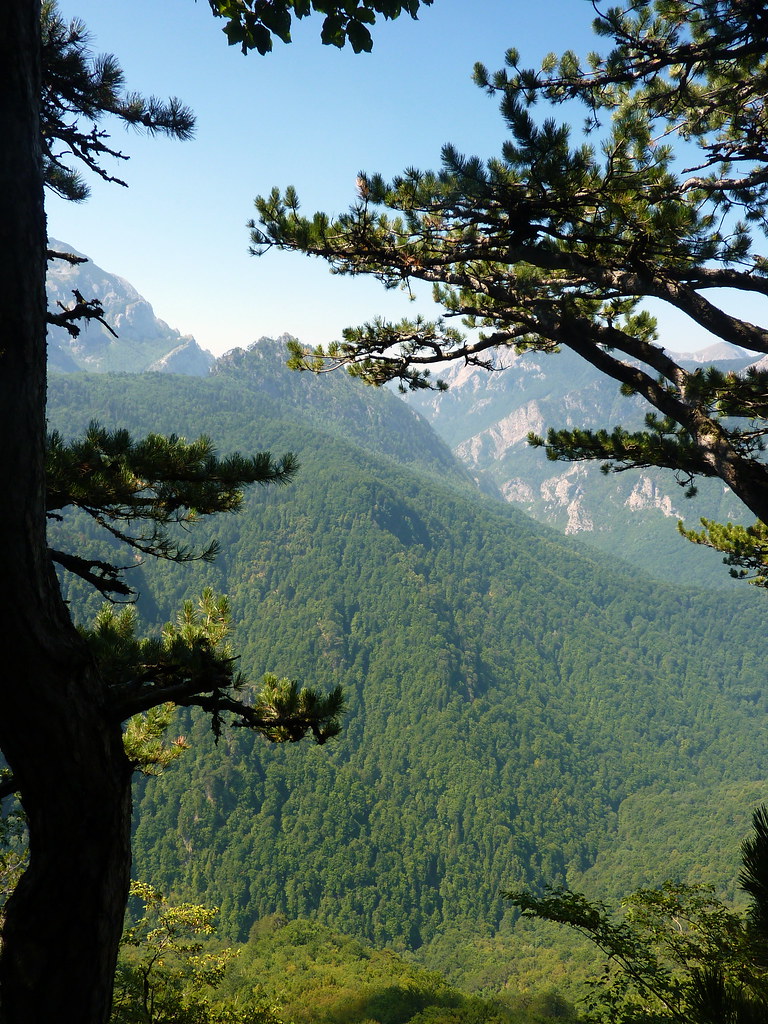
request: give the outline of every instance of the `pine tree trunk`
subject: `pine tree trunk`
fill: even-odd
[[[115,751],[97,715],[87,714],[82,720],[67,710],[64,722],[57,712],[47,729],[26,728],[26,740],[12,746],[18,774],[24,769],[21,788],[30,831],[30,866],[6,906],[0,974],[0,1019],[5,1024],[50,1024],[53,1020],[106,1024],[110,1009],[116,958],[127,894],[130,868],[130,774],[119,746]],[[62,694],[80,687],[61,678]],[[26,709],[27,721],[34,721],[34,710]],[[76,737],[68,732],[82,726]],[[53,753],[46,745],[53,740]]]
[[[122,748],[119,724],[110,722],[105,712],[105,694],[61,599],[46,548],[44,502],[45,386],[45,228],[39,131],[39,0],[8,0],[0,5],[0,438],[0,478],[4,487],[0,507],[0,748],[13,771],[29,821],[31,865],[7,905],[0,962],[0,1020],[5,1024],[50,1024],[54,1021],[105,1022],[109,1012],[113,973],[127,891],[130,863],[130,771]]]

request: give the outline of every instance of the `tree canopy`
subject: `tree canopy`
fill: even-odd
[[[504,68],[494,73],[477,64],[474,81],[498,100],[509,135],[497,156],[485,161],[445,145],[439,172],[410,168],[388,183],[379,174],[359,173],[357,201],[344,216],[303,215],[292,187],[256,199],[257,220],[251,223],[253,252],[260,255],[272,246],[322,257],[337,274],[373,274],[388,287],[408,286],[413,279],[431,282],[446,318],[389,323],[379,319],[344,331],[343,339],[326,350],[293,351],[294,366],[320,370],[342,365],[371,384],[395,380],[404,388],[438,387],[429,370],[451,358],[491,369],[503,366],[505,349],[551,353],[566,345],[616,382],[624,394],[641,395],[651,407],[644,430],[551,430],[545,438],[530,437],[554,459],[601,460],[609,471],[658,465],[673,470],[690,492],[697,476],[720,477],[760,520],[754,528],[710,525],[690,538],[723,549],[740,573],[754,572],[762,582],[768,511],[768,470],[762,461],[768,372],[760,363],[741,376],[703,367],[688,369],[661,345],[655,320],[642,300],[658,300],[717,337],[757,353],[768,353],[768,331],[721,300],[723,288],[737,297],[768,295],[766,223],[768,136],[764,99],[768,66],[763,5],[732,0],[643,0],[598,11],[593,28],[608,44],[603,53],[549,55],[539,69],[525,68],[516,49],[507,50]],[[537,118],[535,104],[562,109],[562,117]],[[585,116],[581,133],[571,127],[580,106]],[[465,330],[449,326],[458,317]]]
[[[378,14],[387,19],[397,18],[401,13],[407,13],[416,20],[419,5],[430,6],[433,0],[366,0],[350,2],[339,0],[226,0],[208,0],[214,16],[225,18],[227,22],[223,30],[231,45],[238,44],[244,54],[253,48],[263,55],[272,50],[273,36],[286,43],[291,41],[292,19],[304,19],[313,13],[324,15],[321,33],[321,42],[342,48],[348,42],[356,53],[372,50],[373,40],[368,26],[373,25]]]
[[[67,200],[82,201],[89,196],[89,188],[76,166],[81,165],[106,180],[126,186],[125,182],[108,172],[102,162],[105,156],[126,161],[126,155],[110,146],[108,133],[99,125],[105,116],[112,116],[128,125],[154,134],[161,133],[183,140],[191,138],[194,130],[194,115],[176,97],[164,102],[156,97],[144,98],[138,92],[125,90],[124,74],[116,56],[107,54],[96,56],[90,51],[90,37],[82,19],[74,19],[67,23],[58,10],[56,0],[44,0],[41,11],[43,85],[41,111],[41,130],[44,152],[46,185]],[[90,128],[83,127],[82,120],[90,123]]]
[[[136,442],[126,429],[109,431],[92,421],[83,438],[66,442],[57,430],[48,436],[46,505],[48,518],[61,520],[64,509],[77,508],[87,513],[107,534],[130,545],[137,552],[180,562],[196,559],[211,560],[218,553],[215,540],[199,550],[168,532],[175,526],[190,526],[208,516],[222,512],[237,512],[242,503],[242,487],[248,484],[288,483],[299,466],[291,452],[276,460],[267,452],[244,458],[238,451],[220,459],[210,439],[204,436],[191,443],[180,437],[151,434]],[[120,569],[102,561],[92,562],[72,552],[51,551],[52,560],[96,587],[106,598],[114,594],[128,597],[132,593]]]
[[[538,895],[523,890],[507,893],[506,898],[526,916],[565,924],[588,936],[606,957],[605,970],[586,1001],[585,1021],[589,1024],[643,1022],[661,1024],[666,1021],[684,1024],[754,1024],[765,1019],[768,1008],[768,969],[766,953],[768,915],[766,877],[768,870],[768,812],[763,805],[753,813],[753,833],[741,844],[742,868],[738,883],[751,899],[746,913],[738,914],[728,909],[707,886],[691,886],[669,883],[659,889],[639,890],[624,901],[625,917],[620,921],[602,904],[593,903],[580,894],[561,889]]]
[[[764,776],[763,725],[768,708],[764,681],[767,650],[759,593],[708,594],[654,584],[537,526],[511,506],[485,500],[424,423],[390,392],[365,388],[342,373],[300,377],[285,370],[283,344],[261,341],[250,350],[230,353],[204,378],[164,375],[59,374],[49,381],[49,427],[79,430],[94,407],[134,433],[216,431],[223,450],[244,450],[253,436],[276,452],[300,452],[302,470],[290,485],[251,492],[244,515],[216,517],[221,553],[214,564],[149,563],[126,577],[144,595],[139,607],[153,626],[173,617],[185,597],[207,585],[230,595],[242,670],[256,677],[265,669],[328,690],[341,683],[349,706],[339,738],[321,748],[267,744],[247,730],[225,731],[217,749],[205,716],[180,713],[171,736],[182,733],[191,744],[177,769],[135,784],[134,872],[181,899],[221,904],[224,934],[244,941],[255,915],[311,916],[378,944],[414,948],[433,968],[498,989],[524,971],[526,988],[570,983],[577,970],[510,931],[499,888],[569,879],[614,896],[673,876],[729,884],[738,857],[732,829],[746,828]],[[85,555],[97,526],[80,511],[51,532],[57,546],[67,551],[66,526]],[[76,576],[64,580],[64,595],[85,619],[98,602]]]

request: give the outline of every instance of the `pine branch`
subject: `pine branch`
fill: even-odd
[[[217,740],[227,716],[234,726],[252,729],[274,742],[297,742],[310,732],[320,744],[338,733],[345,700],[339,687],[324,695],[311,688],[301,687],[294,681],[266,674],[249,701],[238,695],[245,690],[245,682],[235,670],[236,662],[228,642],[229,608],[227,600],[206,588],[197,605],[187,601],[175,623],[166,624],[161,638],[137,639],[135,610],[106,608],[98,616],[93,629],[83,631],[106,686],[111,716],[121,722],[164,705],[199,707],[208,714]]]
[[[95,320],[103,325],[113,337],[118,338],[117,334],[104,317],[104,312],[101,300],[97,299],[86,300],[78,290],[74,288],[75,304],[69,308],[57,300],[57,306],[63,311],[58,314],[48,310],[46,315],[48,324],[61,327],[67,330],[71,337],[77,338],[81,330],[74,321],[81,320]]]
[[[509,51],[505,68],[492,75],[478,65],[476,83],[498,97],[507,132],[499,155],[485,161],[444,145],[439,172],[408,169],[388,183],[378,174],[358,173],[357,196],[347,214],[303,216],[295,189],[277,190],[256,199],[257,219],[251,223],[251,251],[259,256],[272,247],[319,256],[337,273],[374,276],[387,287],[410,287],[411,280],[430,282],[448,317],[462,317],[475,333],[465,337],[437,322],[369,323],[345,330],[340,343],[292,355],[292,366],[322,372],[339,366],[375,385],[396,379],[402,388],[434,387],[430,370],[454,358],[491,369],[503,362],[503,348],[550,353],[567,346],[620,385],[625,395],[639,395],[671,425],[639,434],[554,432],[547,439],[554,457],[598,458],[616,454],[615,469],[661,464],[677,472],[690,490],[696,475],[718,476],[764,522],[768,522],[768,474],[762,456],[768,409],[765,381],[749,372],[724,378],[686,370],[657,343],[657,321],[640,304],[646,299],[660,300],[720,339],[752,352],[768,353],[768,329],[721,305],[712,289],[768,295],[768,259],[758,247],[768,236],[768,127],[764,112],[768,62],[763,39],[768,21],[759,3],[640,0],[599,14],[599,32],[610,40],[607,55],[590,55],[586,72],[574,53],[547,57],[540,71],[521,68],[516,52]],[[535,117],[534,103],[542,98],[552,106],[569,99],[583,100],[589,115],[584,138],[574,143],[572,125]],[[595,146],[588,135],[604,114],[607,121]],[[681,138],[686,145],[683,156],[672,147]]]
[[[108,431],[93,422],[82,439],[66,443],[56,431],[48,437],[46,505],[49,516],[57,517],[62,509],[77,508],[86,513],[111,536],[143,554],[179,562],[213,559],[218,549],[215,540],[200,546],[180,543],[170,532],[176,526],[193,526],[206,517],[223,512],[237,512],[242,504],[245,485],[287,484],[299,467],[296,458],[289,453],[276,460],[266,451],[247,458],[236,452],[221,458],[207,436],[191,442],[175,436],[150,435],[135,441],[126,430]],[[95,585],[103,593],[132,593],[118,589],[118,576],[123,570],[102,562],[86,563],[64,554],[58,563]]]
[[[112,595],[116,594],[125,597],[129,597],[134,593],[124,581],[119,578],[119,574],[124,571],[126,567],[116,567],[109,563],[100,560],[86,559],[79,556],[49,548],[48,552],[52,560],[93,587],[108,600],[112,600]]]
[[[80,264],[88,262],[88,258],[83,256],[78,256],[71,252],[59,251],[48,248],[47,251],[47,259],[50,263],[54,260],[59,259],[74,265]]]
[[[115,57],[110,55],[95,56],[91,53],[89,36],[83,22],[77,18],[67,23],[59,13],[55,0],[44,0],[41,13],[43,89],[41,109],[41,129],[47,186],[64,198],[80,202],[88,197],[89,189],[77,168],[79,164],[103,180],[125,186],[125,182],[104,167],[104,158],[125,161],[128,156],[108,143],[109,134],[98,125],[106,117],[114,117],[126,124],[152,134],[161,133],[183,140],[191,138],[194,132],[194,116],[176,97],[165,102],[153,97],[146,98],[125,90],[123,72]],[[90,122],[90,127],[82,127],[82,121]]]

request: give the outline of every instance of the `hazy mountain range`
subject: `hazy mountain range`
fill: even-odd
[[[499,360],[506,367],[498,372],[453,364],[441,376],[449,385],[448,392],[413,392],[405,399],[424,416],[479,481],[537,519],[642,567],[658,578],[673,580],[683,577],[708,585],[728,586],[731,581],[716,554],[695,549],[676,532],[677,520],[696,526],[699,518],[751,520],[751,515],[720,481],[700,480],[696,499],[686,499],[672,472],[649,469],[603,474],[596,463],[549,462],[543,449],[531,448],[526,439],[530,432],[544,437],[548,428],[613,428],[620,424],[630,429],[641,429],[648,407],[639,399],[621,397],[618,386],[567,349],[553,355],[505,352]],[[682,358],[684,365],[713,364],[728,370],[741,370],[755,361],[754,357],[723,343]]]
[[[683,574],[688,581],[726,589],[733,584],[715,553],[695,548],[676,533],[678,518],[696,526],[699,517],[749,520],[749,515],[719,481],[701,481],[698,498],[688,501],[671,472],[635,471],[605,476],[595,464],[549,462],[541,449],[532,449],[525,440],[529,432],[544,434],[548,427],[584,426],[588,427],[641,426],[645,410],[641,401],[621,398],[617,386],[567,350],[555,355],[504,353],[504,370],[495,373],[455,364],[439,374],[451,385],[447,393],[425,392],[407,395],[405,400],[427,420],[485,491],[496,494],[535,518],[640,567],[655,578],[675,581]],[[92,321],[74,341],[61,329],[52,330],[49,342],[49,365],[57,371],[156,371],[205,376],[215,363],[212,355],[156,317],[151,306],[127,281],[90,263],[73,266],[55,260],[48,275],[49,303],[71,302],[75,287],[87,298],[101,298],[107,322],[118,332],[117,340],[99,324]],[[728,369],[742,369],[754,360],[750,355],[723,343],[684,358],[691,365],[711,362]],[[51,240],[52,248],[76,251],[65,243]]]
[[[76,288],[87,301],[99,299],[104,310],[104,318],[118,336],[116,337],[94,319],[83,325],[79,337],[73,338],[63,327],[50,327],[48,342],[48,362],[51,369],[61,372],[89,371],[94,372],[124,371],[137,372],[148,370],[192,374],[205,374],[213,363],[213,356],[199,346],[192,336],[181,334],[156,317],[151,305],[123,278],[103,270],[92,262],[73,264],[57,258],[49,263],[47,290],[49,307],[56,309],[59,303],[70,307],[74,301],[73,292]],[[49,248],[79,256],[83,255],[67,243],[50,238]]]

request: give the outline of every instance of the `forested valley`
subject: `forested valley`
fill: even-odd
[[[268,671],[328,688],[341,683],[349,706],[341,736],[322,747],[272,746],[242,730],[225,731],[216,745],[207,718],[179,711],[171,728],[191,745],[160,777],[138,778],[135,804],[134,875],[176,900],[221,907],[217,930],[223,941],[238,944],[275,927],[268,922],[310,919],[320,925],[404,956],[467,992],[513,1000],[551,993],[573,999],[594,964],[594,951],[553,927],[522,920],[499,893],[514,886],[569,885],[604,899],[667,880],[710,883],[727,900],[737,899],[738,848],[753,806],[764,798],[764,641],[760,595],[748,587],[726,596],[650,582],[619,562],[582,548],[479,490],[431,429],[394,395],[362,386],[343,376],[295,375],[286,370],[283,343],[267,340],[220,358],[205,379],[157,374],[53,374],[49,384],[49,425],[69,435],[81,434],[93,409],[106,427],[215,436],[222,450],[295,452],[302,468],[289,487],[253,491],[241,516],[219,518],[215,532],[222,551],[212,565],[141,564],[127,572],[143,621],[156,630],[187,597],[209,587],[230,596],[241,668],[250,680]],[[86,556],[102,554],[104,540],[80,511],[53,528]],[[78,622],[94,617],[101,601],[63,573],[64,591]],[[135,562],[135,553],[116,549],[109,556],[116,565]]]
[[[503,68],[474,64],[473,83],[499,104],[504,136],[495,155],[469,156],[446,140],[436,170],[359,169],[347,211],[305,214],[295,185],[255,183],[248,253],[315,257],[340,276],[369,278],[416,304],[414,316],[375,310],[358,326],[309,326],[313,341],[267,338],[217,358],[164,322],[125,280],[110,294],[105,274],[47,234],[53,210],[123,181],[113,125],[187,142],[197,129],[191,106],[130,89],[118,56],[93,53],[86,22],[62,15],[56,0],[21,0],[0,7],[0,408],[4,437],[0,613],[6,657],[0,690],[0,1024],[451,1024],[531,1024],[565,1018],[587,1024],[764,1024],[768,1017],[768,837],[764,600],[768,579],[768,332],[760,324],[768,289],[768,62],[765,6],[752,0],[648,0],[591,8],[600,51],[499,55]],[[359,116],[305,92],[315,73],[301,52],[294,74],[226,95],[198,94],[193,104],[231,126],[173,230],[202,225],[208,199],[235,188],[234,144],[259,135],[265,113],[279,111],[273,151],[300,140],[299,158],[325,190],[313,150],[342,151],[318,116],[319,145],[281,103],[298,82],[302,106],[387,141],[455,107],[442,90],[401,118],[390,80],[355,89]],[[230,46],[264,56],[308,17],[325,45],[367,54],[383,21],[417,19],[431,0],[208,0]],[[219,270],[202,229],[172,271],[201,254],[219,352],[245,335],[219,329],[235,280]],[[480,396],[462,423],[421,402],[444,439],[393,392],[444,392],[441,371]],[[688,553],[654,536],[657,517],[676,518],[675,485],[701,501],[699,526],[677,524]],[[729,565],[732,586],[709,590],[710,570],[688,573],[708,547]],[[591,475],[578,469],[543,476],[538,460],[599,465],[606,476],[584,502]],[[677,325],[723,343],[698,355],[672,347]],[[513,363],[521,405],[480,381]],[[318,309],[306,289],[309,273],[286,291],[299,313]],[[182,177],[143,193],[173,211]],[[175,13],[154,36],[178,42],[197,73]],[[164,10],[144,4],[136,22],[158,30]],[[591,548],[549,527],[600,534]],[[609,532],[627,507],[641,528]],[[559,383],[543,367],[566,349]],[[47,264],[59,264],[60,289],[46,288]],[[378,119],[385,107],[399,112],[394,132]]]

